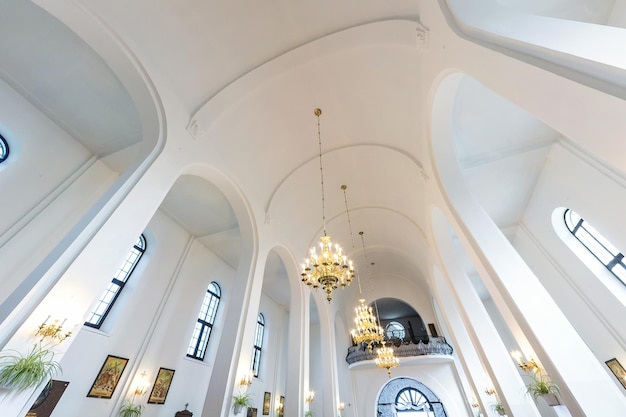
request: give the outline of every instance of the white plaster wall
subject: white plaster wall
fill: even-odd
[[[309,389],[314,391],[316,394],[314,401],[309,406],[315,416],[323,416],[324,404],[323,389],[328,380],[323,377],[328,378],[330,365],[323,363],[322,358],[321,335],[320,323],[310,324],[310,350],[309,385]]]
[[[9,158],[0,168],[0,184],[6,204],[0,204],[0,262],[3,266],[3,276],[0,282],[0,304],[20,282],[65,235],[68,231],[117,178],[117,174],[93,158],[91,153],[66,132],[40,112],[29,102],[0,79],[0,132],[9,143],[10,151]]]
[[[200,414],[214,361],[214,357],[221,330],[226,326],[222,314],[227,304],[235,271],[200,244],[193,240],[186,252],[189,235],[161,212],[157,212],[146,230],[147,251],[112,310],[101,331],[85,328],[79,333],[62,361],[64,372],[61,379],[70,381],[70,385],[53,413],[53,417],[86,414],[96,417],[114,415],[122,399],[135,388],[136,378],[145,370],[149,384],[153,383],[159,366],[176,371],[165,405],[147,405],[146,414],[157,416],[171,416],[184,408],[184,404],[189,403],[189,409]],[[204,362],[186,358],[186,352],[196,318],[207,287],[211,281],[217,281],[222,290],[222,297]],[[85,397],[107,354],[129,358],[129,363],[111,400]],[[141,399],[145,403],[147,395]]]
[[[285,355],[281,355],[281,344],[287,340],[286,329],[285,324],[288,319],[286,310],[279,305],[264,293],[261,295],[260,310],[265,319],[265,329],[262,350],[260,369],[258,378],[254,378],[252,385],[248,388],[248,392],[252,395],[253,407],[258,408],[257,416],[262,416],[263,408],[264,392],[271,392],[270,407],[270,416],[275,415],[275,404],[277,396],[277,384],[279,380],[278,373],[280,369],[285,369]],[[248,350],[252,351],[253,347],[251,345]]]
[[[440,364],[408,365],[401,365],[397,368],[393,369],[391,378],[397,378],[401,377],[412,378],[426,385],[439,397],[445,408],[448,416],[467,416],[465,404],[466,402],[461,392],[459,383],[455,374],[452,363],[444,363]],[[373,364],[371,369],[363,369],[353,370],[354,391],[359,393],[359,399],[349,408],[356,408],[349,413],[361,417],[376,417],[376,405],[379,393],[389,381],[386,370],[377,368]]]
[[[623,215],[626,205],[625,180],[601,164],[588,158],[581,159],[574,148],[558,144],[553,147],[523,219],[523,225],[515,236],[514,245],[564,312],[601,363],[616,356],[622,363],[626,361],[626,323],[623,319],[626,313],[626,306],[618,299],[619,291],[626,291],[623,287],[610,288],[604,285],[559,237],[552,224],[553,211],[560,207],[568,207],[579,213],[601,233],[619,248],[626,248],[626,226],[623,221]],[[598,262],[595,266],[599,274],[609,274]],[[564,228],[561,220],[557,218],[557,226]]]

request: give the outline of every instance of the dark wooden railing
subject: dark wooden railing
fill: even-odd
[[[409,340],[405,341],[398,339],[387,340],[387,344],[393,345],[396,356],[401,357],[406,357],[428,355],[452,355],[453,349],[446,341],[444,337],[430,337],[426,343],[420,340],[417,344]],[[361,361],[368,360],[374,360],[377,356],[376,345],[370,353],[365,345],[356,345],[348,348],[348,353],[345,360],[350,364]]]

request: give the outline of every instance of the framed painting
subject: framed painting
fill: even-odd
[[[265,392],[264,394],[263,409],[262,411],[263,415],[269,415],[270,410],[271,394],[270,392]]]
[[[257,408],[254,408],[248,407],[247,412],[247,417],[257,417]]]
[[[284,415],[284,403],[285,399],[284,396],[280,396],[280,410],[278,414],[279,417],[283,417]]]
[[[110,399],[112,396],[115,389],[128,362],[128,359],[110,355],[108,355],[104,362],[89,391],[87,397],[103,398]]]
[[[626,389],[626,370],[622,366],[619,361],[615,358],[614,358],[605,362],[609,368],[625,389]]]
[[[157,375],[147,402],[150,404],[164,404],[175,372],[174,370],[165,368],[159,368]]]

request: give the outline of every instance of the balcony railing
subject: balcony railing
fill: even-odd
[[[386,342],[395,346],[394,350],[397,357],[407,357],[427,355],[452,355],[453,349],[446,341],[444,337],[430,337],[426,344],[420,340],[417,344],[409,340],[403,341],[401,339],[389,340]],[[375,359],[377,355],[375,346],[371,352],[363,345],[356,345],[348,348],[348,353],[346,357],[347,364],[352,364],[356,362]]]

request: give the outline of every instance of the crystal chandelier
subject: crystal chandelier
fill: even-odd
[[[365,301],[362,297],[359,301],[360,305],[355,308],[356,317],[355,318],[356,328],[351,331],[353,341],[357,344],[366,344],[370,353],[373,349],[373,345],[378,344],[384,341],[384,330],[378,324],[371,307],[365,305]]]
[[[386,346],[386,343],[383,339],[381,347],[377,349],[377,357],[375,360],[377,367],[387,369],[388,376],[391,377],[391,368],[399,367],[399,359],[395,355],[393,348],[390,346]]]
[[[352,263],[343,252],[342,248],[337,244],[333,245],[330,236],[327,235],[326,228],[324,189],[324,183],[322,163],[322,152],[319,115],[321,115],[321,111],[318,107],[314,112],[317,118],[321,184],[323,235],[320,239],[320,253],[318,254],[315,246],[310,250],[310,254],[303,265],[301,274],[302,280],[305,284],[315,289],[321,287],[326,293],[326,298],[330,302],[332,298],[332,291],[338,288],[339,286],[344,287],[350,284],[354,276],[354,267]]]
[[[357,327],[350,332],[354,343],[359,344],[366,344],[369,351],[373,351],[373,346],[379,344],[384,341],[384,332],[383,327],[379,326],[377,317],[375,316],[371,307],[365,305],[365,299],[360,297],[359,301],[360,305],[355,308],[356,316],[354,320]],[[363,238],[364,232],[360,231],[361,240],[365,259],[367,259],[367,255]],[[359,286],[359,292],[362,296],[360,278],[357,274],[357,278]],[[341,186],[344,191],[344,198],[346,202],[346,211],[348,211],[347,206],[347,200],[345,197],[345,186]]]

